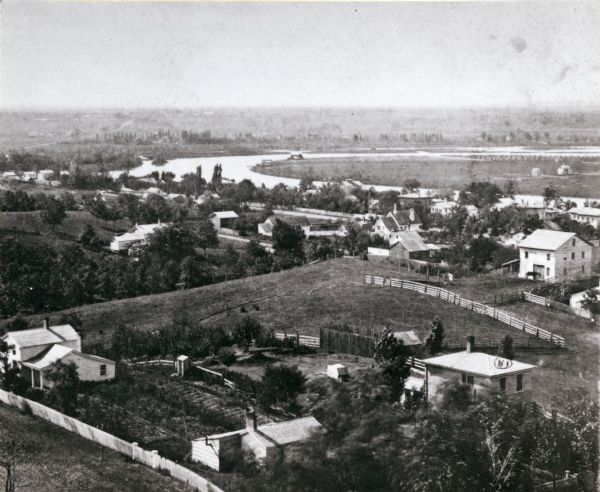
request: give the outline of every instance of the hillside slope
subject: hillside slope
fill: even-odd
[[[78,492],[83,490],[145,492],[182,491],[186,489],[185,485],[174,479],[163,475],[143,465],[128,461],[125,457],[51,424],[19,413],[16,409],[0,404],[0,460],[4,459],[10,454],[15,463],[15,472],[16,492],[30,491],[35,492],[49,491]],[[3,471],[0,471],[0,483],[4,483]],[[11,442],[17,442],[15,448]]]

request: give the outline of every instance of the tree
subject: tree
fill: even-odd
[[[169,259],[180,261],[184,258],[195,254],[195,248],[201,242],[195,232],[190,227],[179,225],[174,225],[156,230],[150,237],[147,251],[159,255],[162,261]]]
[[[499,349],[499,355],[504,358],[512,360],[515,356],[512,337],[510,335],[506,335],[502,340]]]
[[[294,406],[297,397],[305,388],[306,378],[298,368],[281,365],[268,365],[265,370],[262,380],[262,390],[259,396],[259,399],[262,405],[268,407],[274,405]]]
[[[556,200],[560,197],[557,190],[551,186],[547,187],[545,187],[543,193],[544,200],[546,204],[549,204],[551,201]]]
[[[594,289],[590,289],[585,291],[583,299],[580,302],[582,308],[590,312],[594,319],[600,312],[600,300],[598,297],[597,291]]]
[[[417,189],[420,188],[421,184],[419,180],[412,178],[410,178],[405,180],[403,184],[404,188],[405,188],[411,192],[413,192]]]
[[[276,219],[272,234],[273,242],[273,246],[276,254],[280,256],[288,256],[300,263],[304,260],[304,250],[303,248],[304,234],[299,225],[292,225],[278,219]]]
[[[45,209],[41,211],[41,215],[44,221],[50,224],[55,225],[62,223],[66,215],[65,207],[62,202],[53,197],[51,197],[46,200]]]
[[[77,367],[74,363],[65,364],[58,360],[48,372],[45,377],[54,384],[48,394],[49,398],[54,401],[61,411],[66,414],[71,416],[76,415],[77,409],[77,395],[79,391],[80,382]]]
[[[237,343],[241,343],[245,345],[249,345],[262,334],[262,327],[259,321],[249,316],[244,316],[237,324],[234,330],[234,339]]]
[[[444,332],[443,323],[439,317],[435,317],[431,324],[431,332],[429,336],[426,341],[425,345],[431,355],[439,352],[443,349]]]
[[[198,247],[202,248],[205,252],[207,248],[216,247],[219,243],[217,233],[211,221],[207,217],[203,217],[195,226],[195,233],[198,239]]]
[[[171,187],[172,184],[175,178],[175,174],[174,173],[169,171],[166,171],[161,174],[161,178],[163,182],[165,182],[167,189],[167,193],[170,193]]]
[[[410,351],[404,344],[402,340],[398,339],[394,334],[391,329],[386,329],[382,335],[378,339],[375,345],[374,358],[383,368],[382,372],[384,379],[391,389],[391,396],[393,400],[397,400],[400,396],[404,387],[404,382],[410,373],[410,369],[407,362]]]
[[[83,246],[93,250],[99,250],[102,246],[102,241],[98,237],[92,225],[86,224],[83,231],[79,237],[79,241]]]

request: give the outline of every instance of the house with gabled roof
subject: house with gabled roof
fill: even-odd
[[[393,259],[428,259],[433,248],[425,243],[422,237],[415,231],[400,231],[395,234],[395,242],[391,245],[390,250],[389,257]]]
[[[51,387],[53,383],[46,375],[58,362],[75,364],[81,381],[101,381],[114,379],[116,366],[114,361],[101,357],[81,352],[81,337],[70,324],[50,326],[48,319],[44,319],[44,327],[31,329],[6,332],[0,339],[7,345],[6,359],[9,367],[21,369],[21,377],[30,383],[33,387],[42,389]]]
[[[406,210],[397,210],[397,206],[394,206],[394,210],[389,212],[384,216],[380,216],[375,223],[373,229],[373,233],[388,241],[391,245],[397,242],[398,234],[405,231],[419,231],[421,224],[420,219],[417,217],[413,208]]]
[[[203,437],[192,441],[192,461],[199,462],[215,470],[220,471],[226,469],[238,458],[240,453],[250,453],[259,462],[284,451],[286,446],[303,441],[322,429],[322,425],[312,416],[294,419],[286,421],[258,425],[256,415],[251,408],[246,414],[246,427],[235,431]]]
[[[561,282],[591,276],[593,257],[593,245],[579,237],[574,233],[539,228],[519,243],[520,259],[519,277],[550,282]]]

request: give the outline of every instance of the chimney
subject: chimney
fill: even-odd
[[[414,208],[410,208],[409,211],[409,218],[410,222],[415,222],[415,213]]]
[[[467,339],[466,348],[466,352],[470,353],[474,351],[475,343],[475,337],[473,336],[468,336]]]
[[[256,413],[253,407],[247,407],[245,415],[245,419],[246,429],[252,430],[256,430],[257,428],[257,420]]]
[[[49,318],[47,317],[46,316],[43,320],[43,328],[47,330],[50,326]]]

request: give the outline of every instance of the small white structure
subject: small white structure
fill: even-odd
[[[338,363],[336,364],[332,364],[328,365],[326,373],[328,377],[333,379],[337,381],[343,381],[348,379],[349,375],[347,367],[342,364]]]
[[[264,222],[258,224],[257,226],[258,232],[261,236],[268,237],[272,237],[273,232],[273,228],[275,224],[275,218],[276,217],[272,216],[267,218]]]
[[[600,226],[600,208],[588,207],[576,207],[568,210],[568,213],[571,219],[581,223],[588,224],[598,229]]]
[[[155,224],[144,224],[135,226],[134,230],[115,237],[110,244],[111,251],[116,252],[127,251],[132,245],[143,245],[147,243],[151,235],[160,229],[168,226],[170,224],[159,222]]]
[[[572,171],[571,167],[567,164],[561,164],[557,169],[557,175],[568,175],[572,173]]]
[[[397,331],[393,332],[393,335],[397,340],[402,341],[405,346],[419,346],[423,343],[417,334],[414,330],[409,330],[407,331]]]
[[[190,363],[189,357],[185,355],[181,355],[177,357],[175,364],[176,371],[178,376],[182,377],[186,374],[185,373],[189,367]]]
[[[46,169],[38,171],[37,176],[38,181],[49,181],[54,175],[54,171],[50,169]]]
[[[344,224],[334,223],[311,223],[307,225],[301,227],[304,234],[307,239],[314,237],[344,237],[348,234],[346,226]]]
[[[314,417],[304,417],[282,422],[271,423],[262,425],[257,425],[256,415],[252,409],[246,415],[246,428],[235,431],[208,436],[191,441],[192,447],[191,457],[192,461],[199,462],[217,471],[225,469],[238,459],[240,451],[252,454],[257,461],[261,462],[275,454],[283,452],[286,446],[305,440],[323,427]]]
[[[541,169],[537,167],[531,170],[531,176],[534,177],[540,177],[542,174]]]
[[[224,228],[233,228],[233,221],[239,217],[235,211],[228,210],[230,211],[223,211],[213,212],[209,217],[215,228],[217,230]]]
[[[538,229],[521,241],[519,245],[520,259],[519,277],[550,282],[571,280],[591,275],[593,248],[591,244],[577,237],[575,233]]]
[[[587,295],[588,290],[592,290],[600,301],[600,284],[594,288],[572,294],[569,301],[569,304],[572,309],[574,313],[585,318],[590,319],[594,319],[594,314],[590,310],[585,308],[582,304]]]

